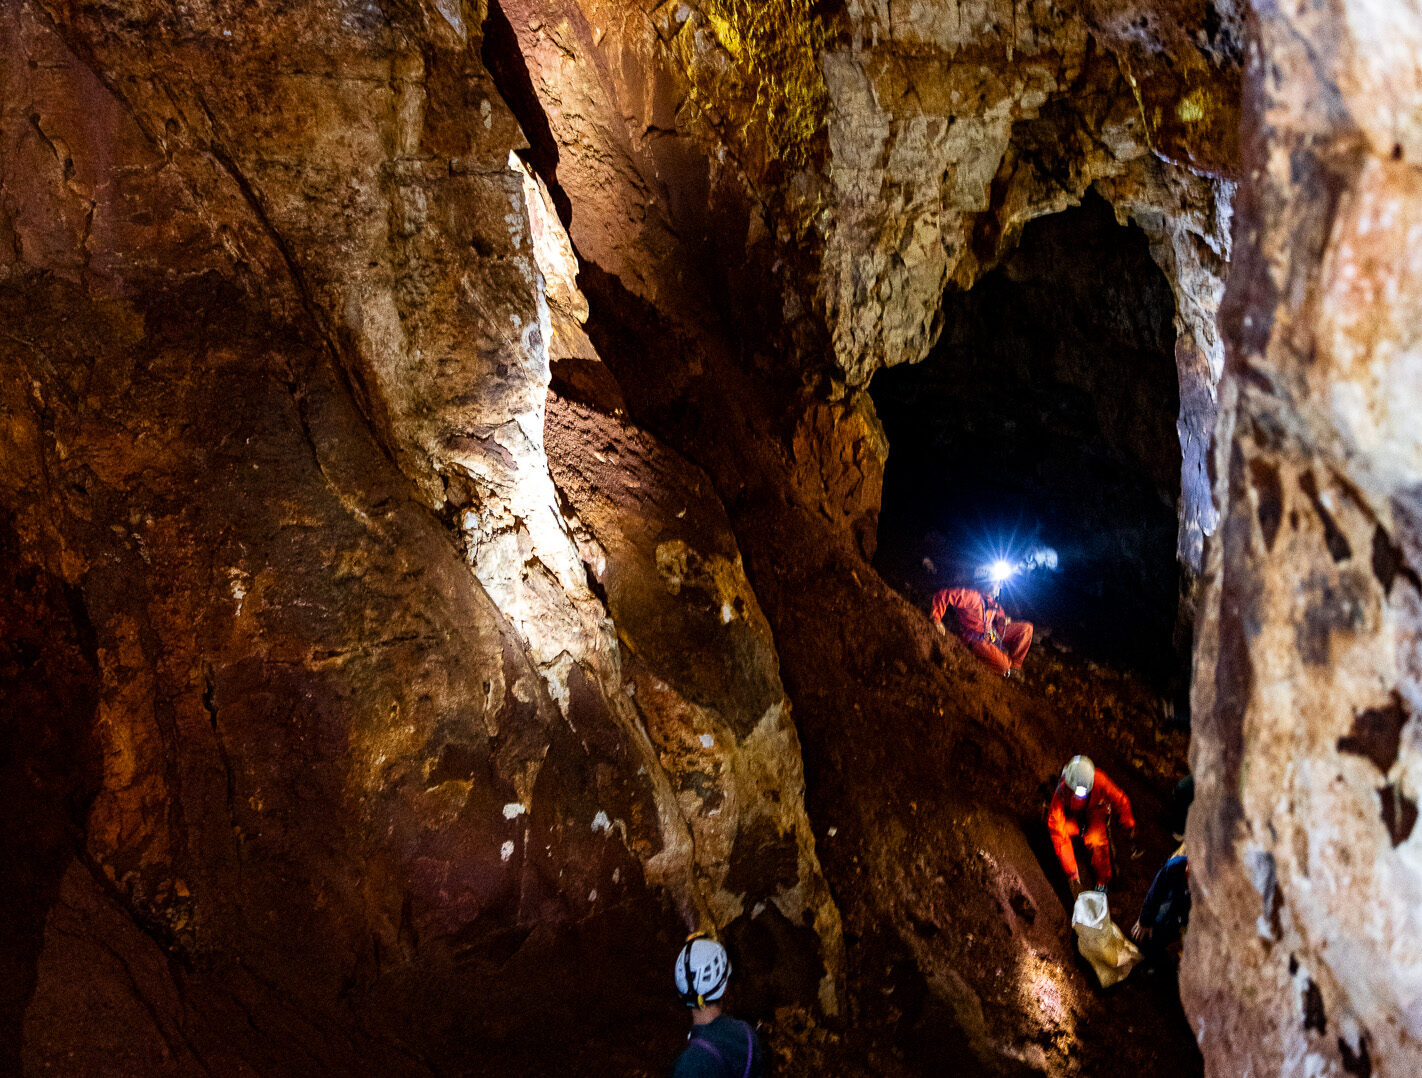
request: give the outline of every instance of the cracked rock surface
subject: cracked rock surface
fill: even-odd
[[[1180,1073],[1399,1076],[1422,1071],[1422,871],[1417,858],[1419,541],[1416,335],[1422,27],[1412,9],[1352,2],[1296,12],[1226,0],[747,3],[742,0],[15,0],[0,7],[0,799],[17,825],[0,828],[0,1071],[29,1074],[661,1074],[684,1040],[665,961],[691,927],[717,928],[737,955],[739,1008],[759,1019],[781,1074],[994,1074]],[[962,337],[960,291],[1022,271],[1027,224],[1082,203],[1124,225],[1164,276],[1150,309],[1168,381],[1171,328],[1179,413],[1149,423],[1151,479],[1178,493],[1175,555],[1198,606],[1191,757],[1200,792],[1189,830],[1196,904],[1181,986],[1136,980],[1105,998],[1082,980],[1066,925],[1069,901],[1040,831],[1043,785],[1085,745],[1136,800],[1148,862],[1129,866],[1112,901],[1132,907],[1172,844],[1160,818],[1185,747],[1138,679],[1039,644],[1026,685],[992,679],[873,572],[888,443],[867,388],[876,375]],[[1106,334],[1097,394],[1125,349]]]
[[[1207,1062],[1214,1072],[1403,1076],[1422,1068],[1422,847],[1416,830],[1422,726],[1419,720],[1418,490],[1422,474],[1416,317],[1419,301],[1418,42],[1422,27],[1415,11],[1345,4],[1325,12],[1256,10],[1247,83],[1244,166],[1254,180],[1239,203],[1238,249],[1221,319],[1229,347],[1214,471],[1225,514],[1208,566],[1196,669],[1194,765],[1200,791],[1189,834],[1197,895],[1183,988]]]
[[[41,825],[10,840],[30,885],[6,913],[24,948],[8,961],[5,1069],[78,1073],[496,1073],[561,1064],[605,1022],[607,1073],[625,1073],[660,1039],[673,1052],[676,1036],[658,1010],[647,1027],[619,998],[660,998],[660,967],[686,925],[728,923],[770,903],[810,962],[800,992],[834,1010],[836,926],[801,805],[794,736],[765,634],[739,658],[745,681],[720,690],[722,757],[733,757],[738,777],[708,777],[707,803],[687,803],[659,754],[698,720],[670,689],[672,648],[627,670],[605,605],[592,589],[548,471],[543,433],[551,321],[521,169],[509,154],[525,141],[479,60],[480,13],[446,6],[15,4],[1,12],[0,305],[3,313],[3,545],[7,556],[5,785]],[[636,678],[666,691],[659,727],[631,703]],[[539,1012],[554,1029],[531,1039],[517,1015]],[[742,578],[737,616],[758,617]]]

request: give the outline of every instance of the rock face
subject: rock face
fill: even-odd
[[[1246,182],[1238,206],[1238,246],[1222,319],[1229,348],[1216,467],[1225,516],[1209,564],[1196,681],[1194,764],[1200,790],[1189,828],[1196,910],[1187,949],[1184,991],[1211,1072],[1403,1076],[1422,1070],[1422,843],[1416,830],[1422,745],[1419,672],[1418,492],[1422,461],[1416,414],[1422,392],[1416,334],[1419,297],[1418,48],[1422,27],[1415,10],[1346,3],[1317,13],[1261,5],[1253,17],[1244,131]]]
[[[1151,236],[1154,254],[1175,291],[1183,459],[1179,549],[1183,562],[1198,570],[1203,537],[1215,524],[1202,461],[1214,420],[1214,390],[1223,360],[1213,323],[1228,254],[1230,182],[1211,181],[1176,163],[1207,164],[1218,178],[1231,174],[1232,89],[1238,68],[1232,17],[1208,7],[1217,24],[1214,42],[1203,29],[1206,9],[1171,14],[1130,8],[1093,21],[1048,4],[920,5],[850,3],[851,47],[827,52],[824,67],[830,97],[828,221],[819,286],[836,358],[850,384],[863,384],[882,366],[922,360],[944,327],[944,288],[967,288],[1013,247],[1027,221],[1074,205],[1093,184],[1123,216],[1131,215]],[[1190,44],[1172,52],[1185,63],[1164,65],[1157,31],[1169,25]],[[1155,57],[1141,59],[1142,38],[1151,42]]]
[[[560,0],[345,2],[15,0],[0,9],[0,795],[21,825],[2,829],[0,1069],[31,1074],[656,1074],[681,1041],[664,962],[688,927],[717,927],[737,949],[743,1007],[774,1021],[784,1073],[934,1074],[947,1054],[984,1073],[1082,1074],[1196,1065],[1184,1021],[1148,991],[1108,1002],[1079,990],[1054,873],[1034,846],[1042,781],[1085,742],[1153,819],[1177,749],[1141,686],[1041,654],[1042,685],[991,680],[872,572],[888,445],[867,389],[877,373],[967,339],[974,304],[1032,262],[1027,223],[1099,195],[1095,213],[1138,226],[1161,273],[1147,335],[1164,358],[1145,469],[1156,488],[1177,490],[1174,551],[1190,571],[1206,564],[1194,694],[1199,804],[1190,824],[1197,894],[1185,996],[1212,1073],[1402,1074],[1422,1071],[1419,841],[1417,391],[1418,24],[1414,13],[1360,4],[1254,14],[1243,143],[1236,138],[1243,27],[1235,5],[1209,0],[1081,4]],[[1153,859],[1169,840],[1151,823],[1143,837]],[[1214,319],[1233,257],[1226,319]]]
[[[1002,259],[1031,213],[1069,204],[1095,179],[1113,178],[1110,197],[1123,214],[1138,205],[1155,253],[1218,269],[1228,198],[1207,179],[1185,179],[1135,144],[1093,172],[1069,152],[1050,194],[1034,160],[1078,121],[1049,112],[1036,126],[1008,125],[1013,163],[1032,158],[1001,206],[986,200],[1005,148],[986,162],[980,215],[936,218],[946,164],[918,161],[943,136],[909,142],[918,98],[895,95],[883,144],[860,161],[836,147],[834,125],[847,118],[845,138],[864,126],[864,116],[833,113],[823,167],[775,168],[746,141],[752,105],[734,95],[705,110],[704,84],[737,89],[736,58],[716,21],[731,5],[661,5],[647,18],[635,5],[511,2],[500,6],[522,64],[489,60],[533,145],[529,155],[572,239],[597,360],[557,361],[552,377],[561,394],[549,446],[564,423],[608,433],[596,442],[605,461],[554,448],[554,473],[586,526],[585,561],[622,590],[654,561],[649,522],[665,515],[651,495],[620,494],[610,461],[652,459],[651,450],[630,448],[626,420],[699,466],[720,496],[777,646],[807,762],[807,796],[847,928],[846,967],[872,1022],[897,1028],[893,1052],[872,1055],[865,1069],[882,1074],[951,1052],[985,1072],[1091,1073],[1107,1059],[1077,1047],[1114,1010],[1070,989],[1072,960],[1051,886],[1017,819],[1036,815],[1037,788],[1085,734],[1101,738],[1100,692],[1078,709],[1007,693],[955,654],[946,674],[921,615],[882,585],[865,560],[886,445],[861,384],[885,361],[879,350],[914,316],[900,310],[897,291],[856,293],[854,318],[882,325],[864,357],[836,345],[837,325],[824,300],[830,263],[869,281],[883,249],[916,225],[950,245],[980,216],[983,237],[963,284]],[[1130,1019],[1151,1035],[1108,1050],[1148,1071],[1162,1058],[1190,1060],[1185,1033],[1145,1007]],[[863,33],[861,61],[892,71],[920,55],[924,91],[946,112],[952,87],[934,86],[942,55]],[[897,190],[882,171],[894,154],[928,175],[912,206],[881,207]],[[863,167],[861,250],[846,255],[854,208],[835,194],[841,171]],[[1096,52],[1092,77],[1118,93],[1129,126],[1133,98],[1112,61]],[[924,305],[941,308],[947,273],[940,258],[917,286]],[[974,111],[977,81],[1002,60],[961,71]],[[691,596],[702,605],[721,588],[711,577]],[[1183,321],[1211,319],[1213,292]],[[1151,720],[1117,702],[1143,734]],[[613,526],[622,514],[632,516],[632,533]],[[1080,125],[1098,131],[1101,109]]]
[[[21,870],[5,888],[6,920],[22,944],[8,953],[4,1069],[80,1073],[349,1073],[560,1069],[594,1042],[607,1073],[631,1073],[652,1044],[676,1050],[662,1004],[665,960],[686,926],[776,915],[806,974],[784,992],[834,1010],[838,930],[803,814],[796,742],[767,633],[728,539],[669,552],[664,561],[695,590],[712,574],[746,637],[727,631],[738,680],[683,695],[674,626],[627,625],[633,668],[581,561],[545,460],[543,427],[553,307],[574,353],[578,312],[561,280],[544,285],[537,256],[558,241],[531,227],[527,175],[509,155],[525,141],[479,60],[481,11],[458,5],[181,5],[18,3],[0,12],[0,310],[4,311],[0,502],[4,550],[5,786],[32,829],[9,840]],[[715,736],[714,767],[688,779],[702,729]]]
[[[826,968],[775,1001],[791,1003],[817,998],[829,1014],[836,1010],[834,975],[840,965],[840,919],[817,868],[813,839],[804,810],[799,745],[768,625],[748,581],[730,524],[708,478],[646,433],[600,412],[552,397],[547,442],[553,473],[585,562],[605,599],[623,647],[625,688],[672,783],[695,845],[698,892],[705,895],[715,924],[756,923],[769,911],[765,930],[775,941],[761,959],[773,966],[782,950],[791,965],[803,965],[807,955],[824,954]]]

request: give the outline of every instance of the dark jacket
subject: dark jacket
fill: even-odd
[[[1152,930],[1151,945],[1164,948],[1177,939],[1188,924],[1191,906],[1191,896],[1188,880],[1188,858],[1182,854],[1170,858],[1156,875],[1144,901],[1140,916],[1142,926]]]
[[[766,1071],[764,1056],[757,1036],[749,1024],[726,1015],[721,1015],[708,1024],[694,1026],[688,1038],[688,1043],[674,1065],[671,1078],[764,1078]]]

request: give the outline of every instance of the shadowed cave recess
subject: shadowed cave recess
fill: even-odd
[[[870,389],[890,447],[874,565],[921,607],[937,589],[969,582],[982,567],[1000,558],[1022,568],[1005,583],[1003,600],[1015,615],[1035,622],[1038,642],[1066,646],[1093,658],[1140,670],[1174,703],[1188,682],[1188,635],[1177,647],[1177,625],[1187,635],[1192,609],[1181,601],[1181,575],[1176,553],[1181,457],[1176,432],[1179,402],[1175,364],[1174,299],[1139,227],[1117,224],[1109,206],[1093,192],[1079,208],[1031,222],[1009,258],[968,291],[949,290],[942,313],[945,329],[926,359],[880,373]]]
[[[0,14],[0,840],[0,1072],[28,1075],[667,1075],[686,1038],[670,965],[688,931],[718,934],[733,957],[729,1010],[756,1022],[775,1075],[1292,1075],[1390,1078],[1422,1072],[1422,878],[1418,850],[1422,467],[1415,436],[1422,149],[1409,116],[1422,28],[1416,12],[1351,2],[1307,14],[1225,0],[987,4],[694,1],[14,0]],[[1187,769],[1197,781],[1186,833],[1194,911],[1182,958],[1102,992],[1074,944],[1071,896],[1042,822],[1061,765],[1085,751],[1129,796],[1140,824],[1134,845],[1117,832],[1111,912],[1125,928],[1172,849],[1169,795]],[[927,619],[931,594],[991,558],[1036,550],[1057,560],[1011,581],[1005,604],[1039,628],[1022,680],[1003,680]]]

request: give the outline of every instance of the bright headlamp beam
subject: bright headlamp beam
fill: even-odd
[[[1011,577],[1015,571],[1014,567],[1006,560],[999,559],[990,566],[988,572],[989,577],[993,582],[1002,583]]]

